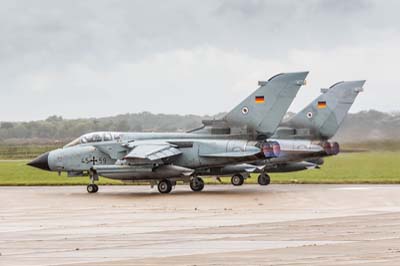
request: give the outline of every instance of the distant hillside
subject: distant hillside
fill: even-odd
[[[400,113],[386,113],[370,110],[348,115],[334,138],[342,142],[359,142],[383,140],[400,140]]]
[[[42,121],[22,122],[15,123],[11,122],[1,122],[0,127],[0,142],[11,143],[22,143],[20,142],[35,143],[66,142],[88,132],[105,130],[110,131],[128,131],[149,132],[186,131],[200,126],[203,119],[212,119],[212,116],[178,115],[154,114],[147,112],[142,113],[118,115],[113,117],[81,119],[68,120],[58,116],[52,116],[47,119]],[[384,113],[372,110],[370,111],[364,111],[354,114],[349,114],[335,138],[342,142],[356,142],[382,140],[400,140],[400,113]],[[221,117],[220,113],[214,117]]]
[[[79,119],[64,119],[58,116],[52,116],[42,121],[20,122],[0,122],[0,142],[13,143],[19,143],[23,142],[34,143],[63,142],[69,141],[85,133],[96,131],[124,131],[147,132],[183,132],[200,126],[203,119],[210,119],[214,118],[210,116],[154,114],[147,112],[119,115],[111,117]]]

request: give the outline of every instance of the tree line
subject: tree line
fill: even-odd
[[[198,127],[202,125],[201,121],[207,119],[212,119],[212,116],[182,115],[154,114],[147,112],[118,115],[113,117],[78,119],[64,119],[60,116],[53,115],[44,120],[39,121],[21,122],[0,122],[0,142],[18,142],[22,141],[39,142],[66,142],[86,133],[96,131],[124,131],[147,132],[183,132]],[[334,139],[348,142],[364,140],[377,140],[382,139],[399,140],[400,132],[400,113],[386,113],[370,110],[348,115]],[[214,117],[219,117],[223,114],[219,114]]]

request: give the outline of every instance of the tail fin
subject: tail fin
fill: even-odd
[[[305,79],[309,72],[298,72],[296,73],[284,73],[274,76],[267,81],[259,82],[260,87],[226,115],[223,119],[231,125],[238,126],[245,126],[249,129],[255,130],[265,136],[268,137],[272,135],[278,126],[301,86],[305,84]]]
[[[360,91],[363,91],[364,80],[357,81],[339,82],[333,85],[327,90],[322,89],[323,94],[318,97],[310,104],[285,123],[285,125],[298,129],[309,129],[312,137],[323,139],[329,139],[335,135]]]

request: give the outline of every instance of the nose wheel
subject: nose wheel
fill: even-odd
[[[90,183],[87,187],[87,192],[91,194],[91,193],[95,193],[98,192],[99,188],[94,182],[99,180],[99,178],[98,174],[94,171],[90,171]]]
[[[87,187],[87,192],[90,193],[94,193],[98,192],[98,185],[94,184],[89,184]]]

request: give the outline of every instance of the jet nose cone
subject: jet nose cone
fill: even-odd
[[[27,164],[27,165],[41,169],[46,170],[50,170],[50,168],[48,162],[49,152],[44,154],[43,154],[39,156]]]

